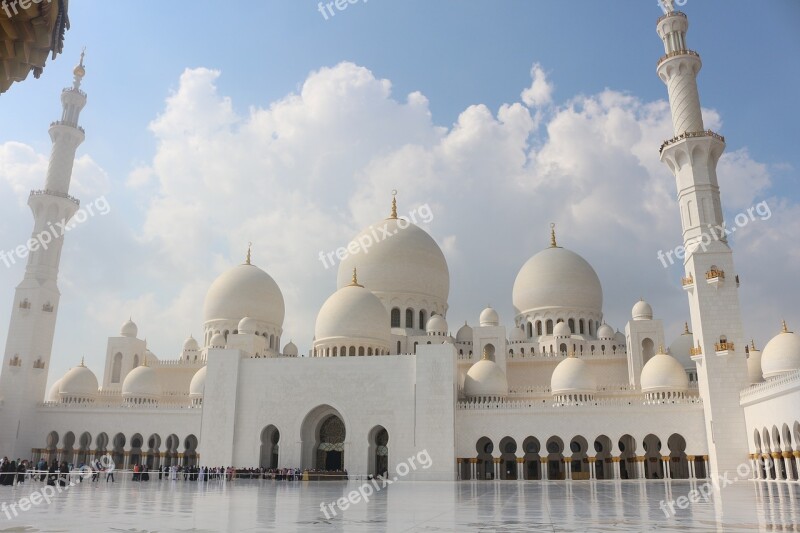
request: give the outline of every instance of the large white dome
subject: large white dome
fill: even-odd
[[[769,341],[762,351],[761,362],[761,367],[764,379],[766,379],[777,376],[785,372],[800,369],[800,336],[788,331],[784,322],[783,331]]]
[[[456,342],[463,343],[471,343],[473,340],[473,329],[466,323],[457,331],[456,338]]]
[[[497,363],[489,359],[484,358],[472,365],[466,375],[464,383],[464,394],[469,397],[492,396],[506,396],[508,392],[508,385],[507,378],[505,374]]]
[[[357,253],[351,253],[340,262],[336,286],[341,289],[349,285],[352,271],[357,268],[361,283],[379,296],[390,299],[394,296],[411,295],[423,300],[429,300],[429,312],[445,313],[447,304],[450,282],[448,265],[441,249],[428,233],[406,220],[398,218],[388,218],[370,226],[354,237],[349,246],[357,246]],[[373,243],[367,247],[360,243]],[[419,329],[423,329],[426,324],[422,324]],[[376,243],[375,235],[379,237]]]
[[[189,393],[191,397],[202,397],[204,394],[204,389],[206,380],[207,370],[207,366],[208,365],[204,366],[195,373],[190,383]]]
[[[217,320],[226,320],[238,322],[246,316],[263,323],[266,323],[280,329],[283,324],[285,313],[284,299],[279,287],[269,274],[252,264],[243,264],[234,267],[220,275],[211,285],[207,293],[204,306],[204,316],[206,322]]]
[[[51,387],[47,396],[47,402],[58,402],[60,399],[60,388],[61,380],[64,378],[62,377],[54,383]]]
[[[521,268],[514,283],[512,297],[513,303],[518,315],[545,308],[565,308],[587,310],[601,314],[603,299],[602,288],[598,276],[589,263],[576,253],[561,247],[550,247],[531,257]]]
[[[138,332],[138,328],[136,324],[130,319],[121,326],[120,336],[133,338],[137,337]]]
[[[98,392],[98,381],[94,373],[81,362],[80,365],[69,370],[60,381],[59,390],[60,397],[90,397],[94,395]]]
[[[127,374],[123,382],[122,389],[122,396],[125,398],[155,398],[161,395],[161,390],[155,370],[148,366],[142,365],[135,368]]]
[[[653,310],[651,306],[645,300],[641,299],[633,306],[631,314],[633,320],[653,320]]]
[[[581,393],[592,394],[596,391],[596,386],[594,378],[590,371],[587,363],[583,360],[573,356],[570,356],[560,362],[553,372],[551,379],[551,391],[553,395]]]
[[[318,314],[315,329],[315,345],[320,345],[340,339],[344,341],[349,340],[378,343],[383,347],[388,348],[390,336],[390,321],[389,316],[385,308],[378,298],[370,290],[352,280],[350,284],[336,291],[323,305]]]
[[[686,392],[688,389],[688,377],[683,366],[676,358],[664,353],[658,353],[651,358],[644,366],[641,372],[640,384],[643,392]]]

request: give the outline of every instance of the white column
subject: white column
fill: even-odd
[[[688,456],[687,455],[687,459],[689,474],[689,478],[691,479],[695,479],[695,471],[694,456]],[[691,457],[691,461],[689,458]]]
[[[570,458],[565,458],[565,478],[567,480],[572,480],[572,469],[571,464],[572,466],[571,458],[570,460],[566,460]]]
[[[541,479],[544,480],[548,480],[548,464],[546,456],[545,458],[540,458],[541,475]]]
[[[517,480],[521,480],[524,479],[524,462],[519,462],[521,461],[517,460]]]
[[[775,465],[775,479],[778,480],[782,479],[782,475],[783,469],[782,470],[783,462],[780,460],[781,456],[780,452],[773,452],[772,458]]]
[[[620,460],[622,460],[618,457],[617,456],[616,461],[613,462],[614,468],[614,479],[621,479],[621,473]]]
[[[662,456],[664,467],[663,465],[664,471],[664,478],[667,479],[671,479],[670,460],[669,456],[664,456],[663,458]]]
[[[784,457],[784,463],[787,475],[787,480],[795,480],[797,479],[794,474],[792,466],[793,459],[792,452],[788,451],[783,453]]]
[[[794,454],[794,459],[797,469],[799,477],[800,475],[800,451],[795,451]]]
[[[590,480],[595,480],[596,478],[596,460],[592,460],[589,462],[589,466]]]

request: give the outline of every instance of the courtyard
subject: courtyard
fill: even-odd
[[[334,503],[363,487],[364,481],[334,482],[284,482],[257,480],[212,481],[207,483],[159,480],[139,483],[127,479],[113,483],[84,481],[66,489],[39,503],[14,515],[8,506],[43,490],[44,484],[29,482],[15,488],[0,487],[0,502],[7,504],[0,513],[0,532],[150,532],[331,531],[354,532],[536,531],[571,532],[594,531],[726,531],[800,531],[800,488],[796,484],[740,481],[724,489],[722,495],[689,503],[690,492],[703,487],[698,481],[665,481],[481,482],[423,482],[401,481],[374,491],[368,502],[360,501],[343,510]]]

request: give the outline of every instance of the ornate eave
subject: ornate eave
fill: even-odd
[[[22,9],[19,2],[5,2],[0,9],[0,93],[6,92],[14,82],[24,81],[32,70],[36,79],[42,74],[48,55],[54,59],[62,51],[65,31],[69,29],[68,8],[68,0],[53,0],[36,3],[31,2],[26,9]]]

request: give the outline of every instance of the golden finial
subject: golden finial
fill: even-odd
[[[364,287],[358,283],[357,274],[357,268],[354,267],[350,286],[360,287]]]
[[[392,191],[392,204],[391,213],[389,218],[392,219],[396,219],[398,218],[397,209],[397,204],[396,200],[397,190],[395,189],[393,190]]]
[[[664,354],[666,353],[664,349],[664,345],[662,344],[660,344],[659,347],[659,352],[657,353]]]
[[[550,245],[553,249],[558,247],[556,239],[555,228],[555,223],[551,223],[550,225],[551,231],[551,240]]]
[[[572,350],[568,353],[568,357],[571,358],[575,358],[576,356],[576,354],[574,350]]]
[[[691,331],[689,329],[688,322],[685,322],[685,327],[684,334],[691,334]]]
[[[244,264],[251,265],[251,250],[252,242],[248,242],[248,247],[246,257],[246,263]]]
[[[82,357],[81,360],[80,367],[85,367],[84,361],[84,357]]]
[[[751,339],[751,351],[758,351],[758,349],[756,347],[753,339]]]
[[[146,350],[143,356],[143,359],[142,366],[146,367],[148,366],[147,361],[147,350]]]
[[[788,327],[785,320],[782,320],[782,333],[790,333],[788,329]]]

